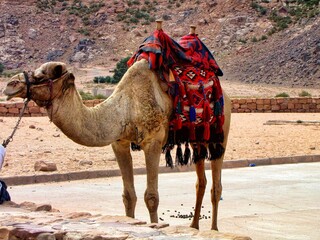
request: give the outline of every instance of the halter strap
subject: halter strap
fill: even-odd
[[[25,71],[23,72],[25,80],[27,87],[27,100],[29,101],[31,98],[31,94],[30,89],[31,83],[29,79],[28,73]]]

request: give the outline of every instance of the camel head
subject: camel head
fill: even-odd
[[[40,106],[46,106],[56,98],[62,95],[70,86],[74,86],[74,75],[68,71],[66,65],[60,62],[47,62],[29,74],[25,72],[24,73],[20,73],[12,77],[5,88],[4,93],[7,97],[8,100],[15,97],[26,98],[32,99]]]

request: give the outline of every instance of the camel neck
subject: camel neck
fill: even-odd
[[[48,109],[48,115],[52,117],[51,121],[68,137],[78,144],[89,146],[105,146],[115,141],[120,138],[124,130],[126,119],[120,116],[118,107],[121,105],[118,98],[112,95],[106,100],[100,104],[94,107],[88,107],[83,104],[81,97],[74,87],[71,87],[64,95],[59,98],[54,100],[51,108]]]

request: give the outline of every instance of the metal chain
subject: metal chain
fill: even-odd
[[[29,99],[27,99],[24,101],[24,105],[23,108],[20,113],[19,118],[10,136],[5,140],[4,140],[2,145],[6,148],[9,143],[9,142],[13,141],[13,137],[19,125],[26,108],[29,101]]]

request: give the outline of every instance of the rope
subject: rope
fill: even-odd
[[[29,101],[29,99],[26,99],[24,103],[23,109],[22,109],[20,113],[19,118],[11,134],[7,139],[3,141],[3,144],[2,144],[5,149],[9,143],[9,142],[13,141],[13,137],[16,131],[17,130],[21,120],[26,108]]]

